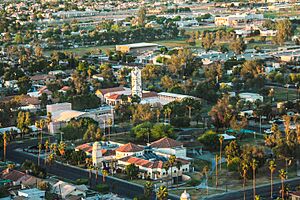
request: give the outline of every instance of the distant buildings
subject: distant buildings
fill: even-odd
[[[86,111],[80,111],[72,110],[72,104],[70,103],[56,103],[58,104],[47,105],[47,112],[50,112],[52,116],[52,121],[49,125],[49,132],[52,134],[59,132],[60,128],[64,127],[70,120],[74,118],[75,119],[86,117],[92,118],[93,119],[99,123],[99,127],[102,128],[108,127],[107,121],[110,119],[112,120],[112,125],[114,122],[114,112],[113,108],[109,106],[105,106],[94,109],[84,110]]]
[[[239,14],[231,15],[227,16],[215,17],[215,25],[218,26],[236,26],[240,23],[247,23],[247,21],[258,20],[263,20],[264,18],[263,14],[254,14],[250,13],[252,14]]]
[[[246,101],[253,103],[257,101],[258,100],[262,102],[263,102],[263,96],[259,94],[255,93],[239,93],[239,96],[240,98],[245,100]]]
[[[158,48],[158,44],[150,43],[134,43],[134,44],[116,45],[116,51],[119,51],[125,53],[130,53],[134,55],[140,54],[145,52],[157,50]]]

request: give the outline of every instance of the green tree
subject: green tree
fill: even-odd
[[[138,167],[134,164],[130,164],[125,167],[125,171],[127,175],[131,180],[136,177],[137,177],[137,176],[139,172],[139,167]]]
[[[278,20],[276,23],[276,27],[277,33],[275,37],[274,36],[274,41],[276,44],[283,45],[285,41],[289,40],[293,34],[292,24],[290,20],[289,19],[286,19],[282,20]]]
[[[145,7],[141,7],[138,12],[138,22],[139,26],[145,27],[143,26],[145,26],[146,16],[146,11]]]
[[[246,45],[242,38],[240,37],[236,39],[230,44],[230,49],[236,53],[236,54],[240,54],[245,51],[247,46]]]
[[[215,41],[215,37],[213,33],[208,32],[204,34],[204,37],[202,37],[202,46],[206,51],[210,51],[208,50],[212,49],[213,46]]]
[[[17,85],[19,89],[19,92],[22,94],[27,94],[28,91],[31,87],[32,86],[30,78],[26,76],[22,76],[24,77],[20,77],[17,82]]]

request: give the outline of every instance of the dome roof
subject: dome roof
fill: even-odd
[[[186,200],[190,199],[190,194],[186,192],[186,190],[181,194],[180,199]]]

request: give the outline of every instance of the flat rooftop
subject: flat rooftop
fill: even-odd
[[[116,45],[116,47],[127,46],[130,48],[136,48],[149,47],[153,47],[158,46],[158,44],[152,43],[148,43],[142,42],[144,43],[136,43],[130,44],[120,45]]]

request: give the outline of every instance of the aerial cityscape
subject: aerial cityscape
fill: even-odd
[[[300,11],[300,0],[122,0],[0,0],[0,200],[300,200]]]

